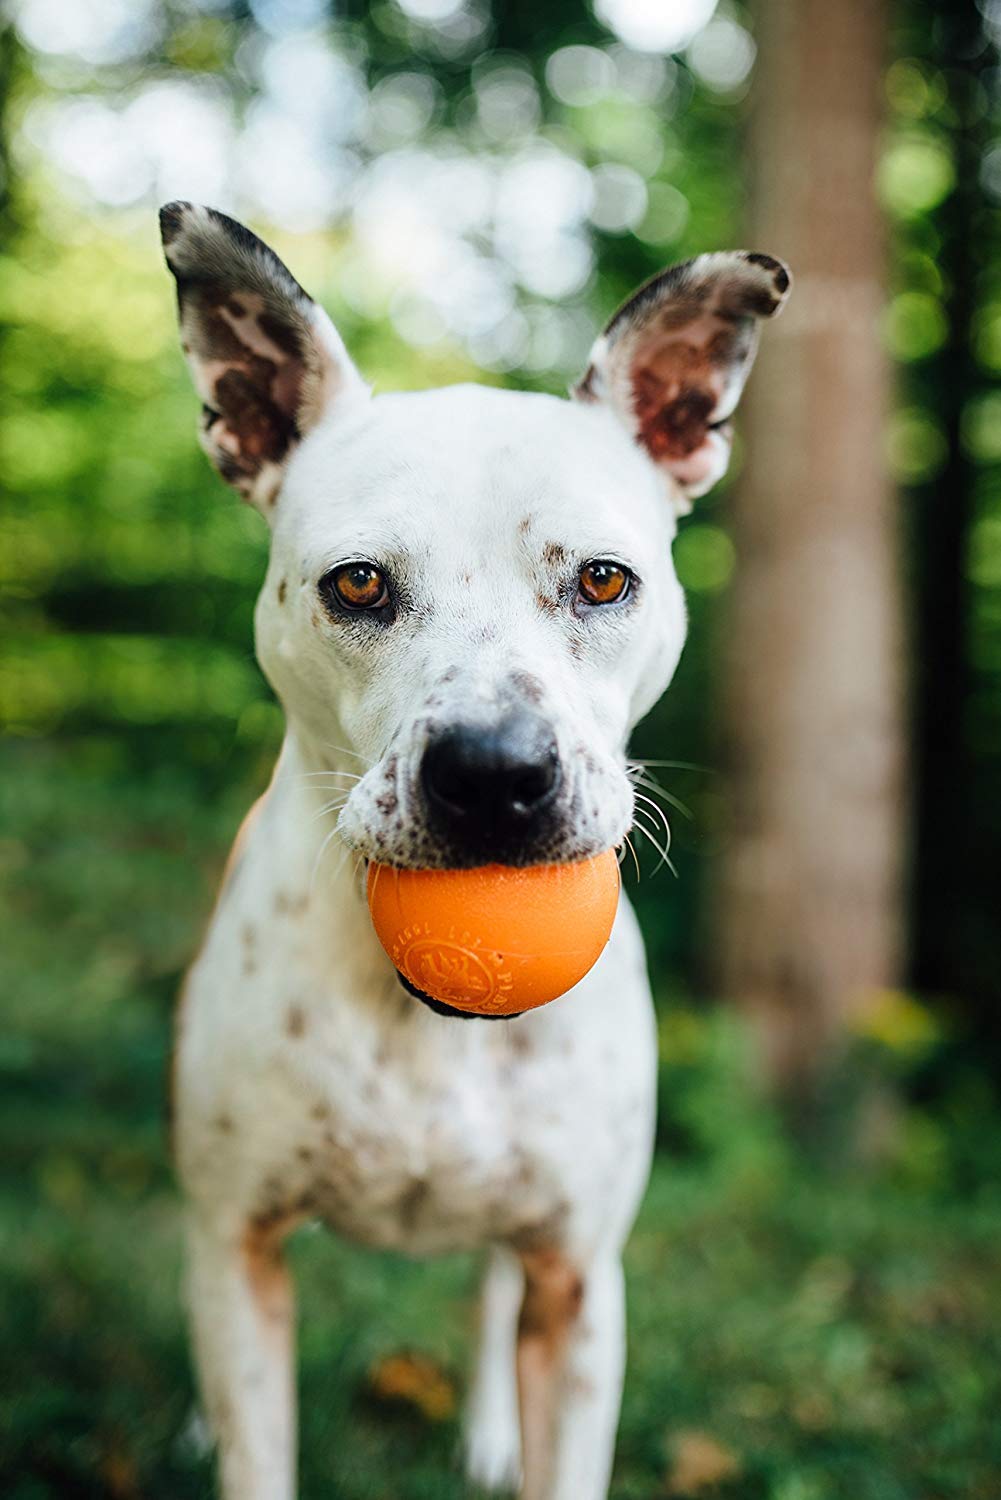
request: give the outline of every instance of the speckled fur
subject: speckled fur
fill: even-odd
[[[369,922],[359,873],[366,857],[404,866],[446,866],[457,859],[426,827],[417,773],[428,738],[457,719],[486,721],[525,701],[554,727],[565,777],[546,835],[525,849],[529,861],[572,860],[620,842],[633,816],[624,756],[627,735],[670,680],[684,640],[685,611],[669,553],[682,493],[674,479],[665,505],[663,474],[593,385],[582,402],[468,387],[371,399],[325,318],[268,251],[222,216],[173,204],[163,217],[168,258],[181,286],[182,326],[198,389],[215,399],[230,360],[259,382],[251,401],[285,402],[263,445],[253,412],[226,410],[227,451],[209,448],[224,474],[263,510],[273,528],[271,561],[256,611],[257,654],[287,714],[287,735],[271,787],[246,823],[179,1009],[174,1072],[176,1161],[189,1206],[189,1293],[201,1387],[218,1446],[225,1500],[292,1500],[295,1429],[290,1286],[281,1260],[281,1239],[305,1219],[320,1219],[359,1243],[420,1254],[487,1248],[482,1344],[471,1394],[467,1449],[470,1476],[490,1486],[521,1482],[524,1500],[601,1500],[610,1473],[624,1353],[621,1250],[646,1182],[654,1122],[656,1035],[639,933],[624,897],[609,945],[593,971],[566,997],[516,1020],[489,1023],[436,1016],[402,990]],[[321,606],[316,583],[337,561],[371,557],[392,574],[401,602],[394,622],[335,618]],[[639,580],[629,602],[583,617],[574,609],[575,577],[587,559],[619,558]],[[254,353],[253,311],[268,308],[268,343]],[[239,323],[234,342],[216,326],[220,305]]]

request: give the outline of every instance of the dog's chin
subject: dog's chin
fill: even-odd
[[[348,846],[368,864],[373,863],[400,869],[438,871],[459,871],[499,865],[517,869],[573,864],[592,858],[621,841],[621,837],[582,837],[575,831],[540,840],[513,840],[501,838],[459,842],[425,834],[397,847],[387,838],[352,841]]]
[[[421,1002],[438,1015],[463,1019],[504,1020],[513,1020],[525,1012],[514,1012],[503,1015],[494,1015],[463,1010],[429,995],[418,988],[401,972],[396,970],[397,977],[402,987],[412,996]]]

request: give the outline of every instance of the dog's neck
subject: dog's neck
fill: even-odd
[[[276,868],[293,868],[300,883],[304,878],[311,894],[316,893],[326,899],[342,900],[349,891],[363,890],[364,874],[358,858],[340,839],[335,828],[340,805],[365,770],[366,764],[346,748],[320,741],[291,725],[286,732],[267,796],[268,814],[275,842]]]

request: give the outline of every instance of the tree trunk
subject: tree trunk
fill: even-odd
[[[723,730],[732,819],[719,892],[724,992],[750,1014],[760,1038],[765,1075],[781,1093],[809,1092],[851,1021],[899,976],[902,942],[902,657],[894,498],[883,459],[889,373],[879,333],[884,287],[884,246],[873,181],[880,126],[886,14],[880,0],[759,0],[756,96],[751,133],[753,246],[788,260],[795,283],[789,309],[766,333],[743,411],[747,461],[731,506],[738,565],[727,627]]]

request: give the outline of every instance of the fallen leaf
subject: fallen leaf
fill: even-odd
[[[684,1430],[671,1434],[668,1445],[673,1459],[667,1482],[667,1492],[672,1495],[687,1496],[699,1495],[726,1481],[737,1477],[741,1472],[741,1464],[736,1454],[706,1432],[695,1430]]]
[[[453,1416],[456,1408],[456,1394],[453,1381],[431,1357],[410,1351],[403,1351],[384,1358],[376,1363],[369,1372],[369,1390],[377,1400],[392,1404],[401,1404],[417,1410],[429,1422],[442,1422]]]

